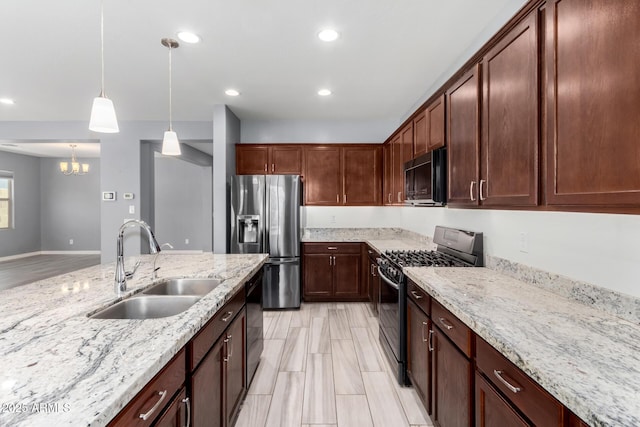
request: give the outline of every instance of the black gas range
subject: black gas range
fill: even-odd
[[[483,246],[483,235],[480,233],[445,227],[436,226],[433,240],[437,247],[435,251],[418,250],[400,251],[396,250],[383,252],[378,260],[378,272],[381,279],[379,298],[379,320],[380,330],[379,339],[389,361],[396,368],[398,383],[407,384],[406,368],[407,354],[406,305],[406,279],[402,269],[406,267],[476,267],[484,265]]]

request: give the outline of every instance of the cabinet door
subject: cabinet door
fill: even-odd
[[[218,427],[223,426],[223,367],[224,349],[223,340],[222,338],[217,341],[191,377],[192,403],[192,421],[194,427]]]
[[[286,146],[272,146],[270,149],[270,174],[291,174],[298,175],[302,174],[302,147]]]
[[[475,66],[446,92],[448,147],[447,151],[448,163],[448,204],[453,205],[478,205],[479,124],[479,78],[480,70],[479,66]]]
[[[390,192],[390,204],[397,205],[401,203],[403,199],[402,198],[404,183],[403,177],[404,173],[402,142],[402,134],[400,133],[391,141],[392,151],[392,172]]]
[[[471,363],[445,336],[438,328],[433,328],[432,341],[434,346],[433,359],[433,420],[435,425],[441,427],[470,427],[472,422],[472,384],[473,368]]]
[[[483,137],[481,143],[482,160],[481,167],[481,180],[479,184],[479,196],[483,205],[509,205],[534,206],[538,204],[539,163],[538,100],[538,53],[537,12],[533,11],[484,56],[482,65],[483,83],[483,102],[482,119]]]
[[[381,192],[382,172],[381,151],[379,147],[374,146],[370,147],[343,147],[343,183],[344,189],[342,202],[346,205],[362,205],[369,206],[381,204]]]
[[[394,188],[393,177],[394,166],[393,159],[393,146],[390,142],[384,145],[383,150],[384,164],[383,201],[384,205],[392,205],[392,193]]]
[[[244,146],[240,144],[236,144],[236,174],[241,175],[245,175],[264,174],[268,173],[269,153],[268,155],[269,150],[267,146]]]
[[[431,403],[431,360],[429,348],[429,338],[431,326],[430,320],[414,302],[408,300],[407,308],[408,346],[408,365],[407,369],[409,377],[428,414],[432,414]]]
[[[323,147],[305,147],[304,151],[305,161],[305,205],[335,205],[342,204],[341,150],[339,147],[321,146]]]
[[[427,151],[431,151],[445,146],[445,97],[443,93],[438,99],[428,106],[425,113],[427,121]]]
[[[404,168],[404,163],[413,159],[413,123],[410,123],[405,126],[401,132],[401,157],[399,160],[398,171],[399,171],[395,178],[397,180],[396,185],[396,191],[398,195],[397,203],[403,205],[405,200]]]
[[[640,59],[640,2],[633,0],[601,1],[592,0],[552,0],[546,11],[545,63],[548,94],[546,101],[547,124],[546,133],[547,161],[547,205],[594,205],[619,206],[640,204],[640,144],[637,139],[640,134],[640,103],[637,98],[640,91],[640,74],[637,69]]]
[[[476,372],[475,379],[475,387],[476,401],[475,405],[476,427],[502,427],[506,426],[513,427],[528,427],[533,426],[519,415],[506,400],[499,395],[488,382],[484,379],[482,375]]]
[[[338,298],[356,298],[360,297],[361,267],[361,258],[360,254],[335,254],[333,260],[334,280],[333,295]]]
[[[191,400],[186,397],[186,388],[183,388],[179,394],[172,400],[169,406],[155,423],[153,427],[184,427],[189,425],[190,421],[188,415],[190,411],[189,405]]]
[[[314,297],[328,297],[332,295],[333,289],[332,283],[333,277],[333,255],[325,254],[303,254],[304,286],[304,295]]]
[[[428,151],[428,143],[427,139],[428,129],[428,120],[426,115],[426,111],[424,111],[414,118],[413,123],[413,148],[414,156],[417,157],[424,154]]]
[[[229,327],[224,337],[225,347],[225,356],[223,360],[225,367],[224,385],[225,391],[225,412],[226,426],[232,426],[239,409],[246,390],[245,350],[246,339],[245,334],[246,319],[245,308],[238,315]]]

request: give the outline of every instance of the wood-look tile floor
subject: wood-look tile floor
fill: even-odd
[[[95,265],[100,264],[100,255],[76,255],[52,254],[50,255],[38,255],[0,262],[0,290],[7,289],[62,274],[77,270]]]
[[[264,313],[264,349],[259,367],[240,411],[236,427],[281,427],[332,426],[349,427],[372,426],[380,427],[433,426],[414,389],[398,385],[378,341],[378,322],[367,303],[303,303],[299,311],[268,311]]]

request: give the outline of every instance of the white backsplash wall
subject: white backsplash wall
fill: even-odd
[[[485,254],[496,256],[640,298],[640,216],[583,213],[514,211],[440,208],[386,207],[303,207],[303,225],[310,228],[321,227],[399,227],[432,237],[435,225],[442,225],[484,232]]]

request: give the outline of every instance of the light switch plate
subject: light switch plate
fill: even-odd
[[[118,194],[114,191],[104,191],[106,192],[102,192],[102,200],[105,201],[116,201],[117,195]]]
[[[123,199],[126,200],[130,200],[134,199],[134,193],[123,193]]]

